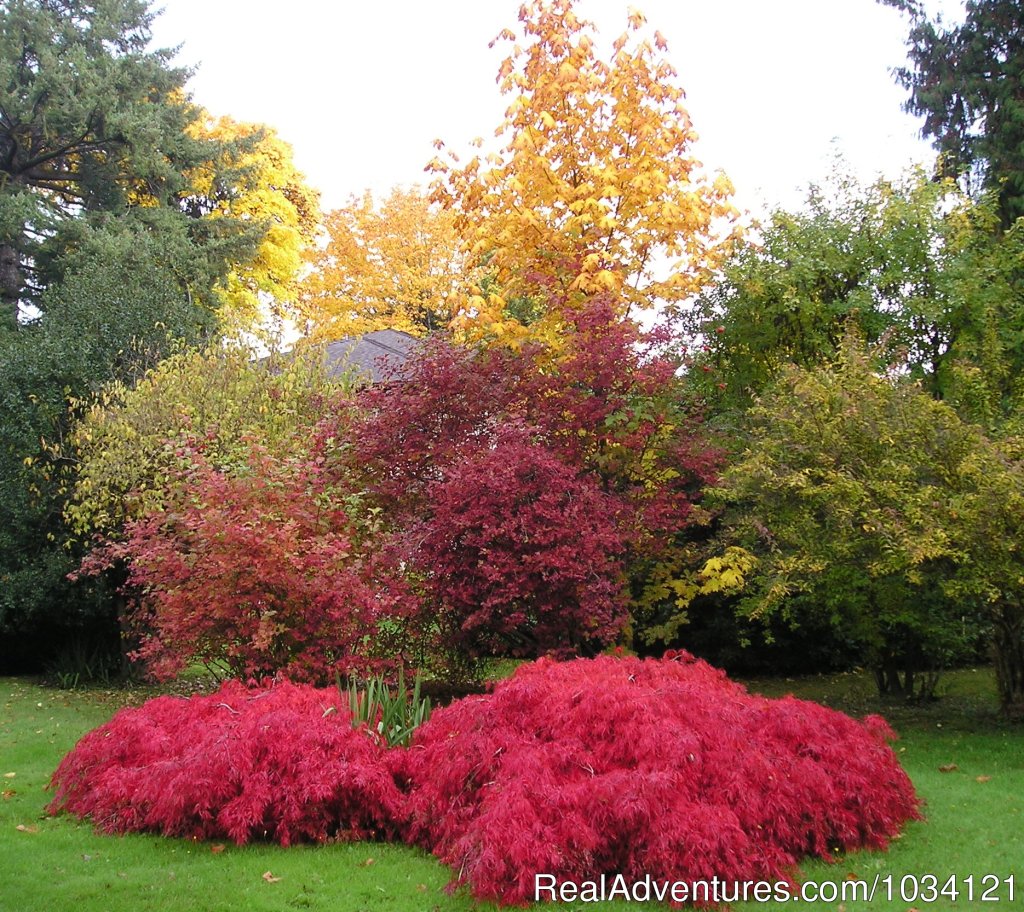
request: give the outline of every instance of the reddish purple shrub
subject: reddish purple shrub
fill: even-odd
[[[536,656],[549,651],[590,653],[617,640],[630,611],[660,598],[666,566],[676,570],[700,513],[698,508],[704,485],[714,480],[721,457],[686,404],[675,361],[658,353],[660,338],[621,318],[611,299],[600,295],[567,318],[559,347],[528,346],[518,353],[497,347],[473,352],[435,339],[401,368],[401,381],[373,387],[319,426],[319,436],[326,474],[357,482],[404,557],[404,565],[452,622],[438,630],[436,649]],[[635,612],[634,629],[647,619]]]
[[[445,641],[473,655],[593,654],[618,636],[628,619],[627,595],[621,557],[625,547],[616,523],[625,506],[618,498],[601,490],[592,476],[580,474],[535,440],[528,429],[508,425],[492,440],[464,452],[464,459],[450,467],[447,478],[431,488],[432,512],[415,534],[418,558],[432,569],[428,584],[445,623]]]
[[[121,709],[110,722],[88,733],[64,759],[50,781],[57,794],[47,809],[53,814],[62,810],[91,819],[98,829],[110,833],[153,831],[169,836],[232,840],[238,843],[267,839],[286,845],[300,841],[322,841],[332,838],[357,839],[391,835],[400,796],[386,767],[383,748],[363,732],[352,728],[350,712],[335,688],[319,689],[286,683],[251,689],[229,681],[214,695],[190,698],[158,697],[137,708]]]
[[[530,900],[538,872],[576,881],[621,873],[629,880],[649,877],[671,881],[787,879],[801,857],[864,847],[881,848],[918,811],[913,788],[885,740],[895,735],[879,717],[859,723],[840,713],[797,699],[770,700],[753,696],[708,665],[684,654],[678,662],[604,657],[560,663],[542,660],[521,669],[487,696],[470,697],[437,712],[418,732],[408,753],[393,758],[408,793],[406,839],[427,848],[458,872],[456,883],[469,885],[476,896],[511,903]]]

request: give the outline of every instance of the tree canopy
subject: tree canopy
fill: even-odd
[[[948,27],[940,19],[929,19],[918,0],[880,0],[909,14],[910,30],[907,42],[910,66],[896,70],[897,80],[911,92],[905,109],[924,118],[923,134],[931,138],[940,154],[941,172],[966,179],[969,188],[996,190],[1004,228],[1024,214],[1024,93],[1024,10],[1018,0],[967,0],[963,23]]]
[[[311,269],[301,285],[297,309],[308,339],[330,340],[382,329],[395,329],[419,336],[447,328],[455,312],[458,289],[468,278],[465,259],[459,252],[453,212],[441,209],[416,189],[396,188],[378,205],[369,192],[324,217],[325,244],[310,246],[307,258]]]
[[[495,41],[513,45],[499,70],[499,87],[510,103],[498,132],[504,144],[498,152],[477,154],[464,165],[437,156],[428,167],[435,172],[434,199],[453,209],[467,255],[479,262],[488,277],[463,304],[460,326],[471,337],[519,339],[528,334],[557,338],[562,306],[575,307],[598,292],[612,292],[625,307],[652,308],[657,301],[678,302],[694,292],[710,276],[731,229],[730,183],[723,175],[713,178],[704,175],[692,149],[696,136],[660,32],[643,38],[644,17],[632,11],[627,31],[613,42],[609,60],[598,55],[598,39],[592,23],[577,17],[572,0],[534,1],[520,8],[520,34],[506,28]]]

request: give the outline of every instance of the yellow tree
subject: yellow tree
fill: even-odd
[[[227,217],[265,224],[265,232],[252,257],[236,263],[218,290],[224,302],[222,312],[229,324],[248,329],[266,318],[266,306],[275,317],[293,310],[306,247],[315,240],[320,219],[319,193],[306,184],[304,175],[294,165],[292,148],[271,127],[205,115],[191,127],[196,138],[215,139],[227,145],[229,161],[218,163],[220,167],[190,171],[194,205],[204,208],[202,214],[212,218]],[[228,186],[223,184],[224,167],[238,178]]]
[[[311,270],[303,282],[298,311],[310,339],[324,341],[390,327],[419,336],[447,326],[451,319],[454,295],[463,277],[453,214],[432,204],[418,189],[395,188],[378,207],[369,191],[361,198],[353,197],[347,206],[328,213],[324,221],[326,243],[308,252]]]
[[[628,30],[612,44],[609,61],[599,58],[593,24],[575,16],[572,0],[531,0],[520,9],[521,36],[507,29],[494,40],[514,45],[498,71],[499,90],[511,100],[497,135],[503,144],[499,151],[459,166],[457,156],[437,157],[427,167],[436,174],[432,197],[453,211],[468,254],[486,266],[489,279],[464,301],[460,322],[470,336],[523,336],[523,323],[539,322],[532,332],[557,333],[559,304],[570,305],[601,290],[615,292],[626,307],[678,301],[697,290],[720,260],[733,229],[735,212],[728,202],[731,186],[723,174],[709,179],[693,155],[694,132],[675,73],[663,54],[668,49],[660,32],[645,38],[645,20],[639,12],[630,12]]]

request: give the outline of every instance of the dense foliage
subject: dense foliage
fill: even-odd
[[[135,601],[125,618],[141,641],[134,655],[159,679],[171,679],[193,660],[242,678],[283,672],[294,680],[324,682],[338,673],[360,671],[397,660],[395,644],[390,641],[384,621],[394,630],[411,611],[402,586],[378,579],[377,556],[358,541],[336,493],[323,488],[313,465],[287,463],[255,449],[247,466],[229,474],[214,469],[197,446],[181,452],[193,465],[175,475],[176,498],[164,510],[154,510],[127,524],[123,539],[92,551],[84,565],[86,572],[104,569],[119,560],[127,563],[126,591]]]
[[[850,339],[837,366],[804,371],[791,368],[778,386],[751,410],[748,446],[723,475],[721,493],[730,506],[731,535],[759,556],[757,566],[740,606],[753,617],[784,617],[796,626],[805,623],[834,628],[834,636],[856,642],[865,662],[876,671],[881,692],[930,696],[939,670],[969,655],[979,627],[970,603],[946,598],[943,588],[964,560],[957,519],[963,498],[976,488],[971,466],[986,445],[978,431],[914,384],[877,376],[867,355]]]
[[[463,451],[431,493],[430,516],[423,525],[418,556],[429,571],[431,591],[452,618],[453,645],[487,655],[535,656],[546,653],[591,654],[617,639],[628,619],[623,590],[622,556],[626,546],[615,524],[623,504],[601,490],[596,481],[563,462],[524,428],[505,427],[495,437]]]
[[[251,688],[229,681],[215,694],[187,699],[163,695],[138,708],[121,709],[111,721],[86,735],[58,767],[51,782],[56,794],[48,809],[90,817],[96,827],[108,833],[151,831],[170,836],[236,841],[273,840],[285,845],[300,841],[353,840],[391,835],[402,800],[384,761],[384,747],[353,726],[347,703],[336,689],[321,690],[284,683]]]
[[[855,328],[867,342],[878,345],[879,362],[903,369],[935,397],[957,402],[973,419],[988,424],[998,421],[1020,394],[1014,383],[1022,368],[1020,286],[1021,232],[994,233],[998,218],[988,201],[973,201],[948,182],[931,182],[918,172],[896,181],[881,180],[865,188],[846,177],[812,189],[801,211],[778,211],[760,228],[759,237],[737,247],[724,266],[719,280],[702,294],[686,318],[686,331],[703,341],[696,354],[693,380],[717,410],[744,408],[775,381],[788,364],[809,368],[832,361],[846,332]]]
[[[897,80],[911,92],[905,109],[924,118],[923,131],[940,153],[939,170],[965,179],[971,189],[987,188],[997,192],[1004,228],[1024,214],[1024,105],[1019,88],[1024,77],[1024,16],[1018,0],[966,0],[964,21],[947,27],[940,18],[930,19],[919,0],[880,0],[910,14],[910,30],[907,41],[910,66],[896,70]]]
[[[108,595],[92,585],[71,587],[65,577],[81,554],[67,549],[61,511],[71,489],[68,400],[88,395],[103,378],[115,376],[128,384],[146,371],[170,347],[169,336],[194,338],[204,331],[203,314],[193,307],[173,276],[156,266],[154,245],[141,244],[132,249],[111,250],[107,260],[90,263],[68,275],[44,296],[48,319],[11,333],[0,332],[0,553],[0,639],[0,665],[8,671],[20,666],[38,670],[40,661],[50,659],[69,641],[86,642],[117,654],[117,620]]]
[[[331,838],[397,837],[436,853],[477,896],[509,904],[531,899],[538,872],[576,881],[621,873],[629,881],[650,877],[669,881],[789,879],[800,858],[868,847],[883,848],[918,811],[913,789],[887,742],[894,734],[878,716],[859,723],[835,711],[789,697],[775,701],[753,696],[706,664],[684,653],[659,661],[605,657],[561,663],[545,660],[524,666],[486,696],[469,697],[436,712],[414,732],[411,747],[384,751],[372,732],[356,729],[337,692],[285,684],[249,689],[231,683],[210,697],[158,699],[126,711],[82,739],[54,774],[52,812],[63,810],[88,818],[107,833],[147,830],[178,836],[290,842]]]
[[[311,430],[328,411],[330,399],[349,390],[347,378],[328,376],[320,351],[260,358],[249,347],[216,343],[174,353],[132,382],[109,382],[100,394],[82,404],[80,417],[68,440],[75,457],[72,492],[64,512],[69,529],[79,537],[102,536],[118,538],[124,522],[165,507],[180,491],[180,471],[189,467],[191,450],[198,443],[211,466],[229,473],[235,467],[246,469],[254,445],[286,462],[309,454]]]
[[[531,0],[520,8],[518,30],[504,29],[495,40],[512,48],[498,70],[498,85],[510,102],[497,133],[502,148],[477,154],[462,165],[454,153],[427,166],[436,173],[434,198],[453,210],[466,254],[485,269],[489,278],[463,299],[458,325],[470,338],[518,342],[526,336],[557,344],[565,306],[574,307],[599,292],[612,292],[624,315],[630,304],[649,309],[659,300],[678,301],[690,294],[710,275],[731,228],[730,183],[722,176],[708,180],[693,152],[695,133],[660,32],[645,34],[643,14],[631,10],[627,29],[603,58],[594,25],[578,16],[571,0]]]
[[[325,243],[310,249],[307,257],[310,268],[301,285],[297,319],[309,339],[331,341],[381,329],[394,329],[419,336],[445,329],[453,316],[459,287],[467,281],[469,271],[464,257],[459,253],[453,213],[434,205],[417,190],[395,188],[387,198],[377,203],[369,192],[324,215]]]
[[[690,571],[682,545],[703,515],[698,507],[702,486],[715,475],[718,459],[683,397],[675,362],[657,351],[657,337],[620,318],[613,301],[599,296],[575,314],[559,347],[529,346],[518,352],[496,347],[472,352],[437,340],[404,366],[400,381],[364,391],[352,407],[322,427],[327,462],[357,486],[433,599],[443,627],[442,640],[479,653],[538,655],[550,650],[592,652],[615,640],[657,577],[657,587]]]
[[[315,219],[315,195],[301,184],[285,145],[251,124],[242,130],[206,129],[204,115],[185,92],[189,71],[173,64],[174,50],[149,48],[153,12],[144,0],[20,0],[0,6],[0,396],[5,409],[0,434],[0,629],[4,668],[17,657],[36,670],[68,646],[93,639],[117,656],[117,624],[110,590],[91,582],[72,588],[65,577],[80,555],[65,548],[64,508],[71,484],[67,470],[75,455],[66,442],[83,402],[111,381],[131,387],[145,371],[178,345],[195,343],[218,331],[217,309],[225,302],[238,304],[235,286],[245,284],[251,304],[259,293],[277,293],[300,260],[281,258],[281,234],[298,220],[293,201]]]
[[[919,816],[913,788],[886,742],[894,734],[878,716],[859,723],[835,711],[789,697],[775,701],[753,696],[708,665],[682,652],[674,661],[602,658],[559,663],[543,660],[524,667],[488,695],[468,698],[436,712],[415,737],[404,768],[409,794],[407,838],[429,849],[458,872],[456,880],[480,897],[518,903],[532,898],[537,871],[575,882],[621,873],[628,879],[737,881],[787,878],[800,858],[868,847],[883,848],[907,820]]]

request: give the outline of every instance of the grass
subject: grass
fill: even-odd
[[[107,837],[94,834],[89,825],[67,817],[47,818],[45,785],[60,758],[85,731],[107,720],[119,706],[147,697],[143,691],[58,691],[21,679],[0,679],[0,775],[15,773],[0,780],[0,849],[4,862],[0,883],[0,909],[28,912],[178,912],[185,909],[215,912],[307,909],[328,912],[451,912],[494,908],[444,891],[450,872],[425,853],[403,847],[367,843],[316,847],[224,846],[147,836]],[[1016,877],[1016,904],[1024,890],[1024,728],[1004,725],[995,714],[990,671],[983,669],[951,675],[943,699],[927,707],[878,706],[865,675],[751,681],[750,688],[773,695],[789,692],[857,714],[881,710],[903,735],[896,747],[925,804],[926,822],[912,824],[887,853],[859,853],[838,859],[835,864],[806,863],[803,878],[818,882],[891,875],[897,886],[904,875],[934,874],[939,877],[993,874]],[[885,901],[877,897],[870,903],[846,902],[845,912],[920,909],[939,910],[972,908],[962,897],[958,902]],[[735,905],[736,912],[788,908],[782,905],[749,903]],[[636,909],[636,903],[617,902],[597,905],[603,909]],[[1008,905],[1005,885],[999,896]]]

